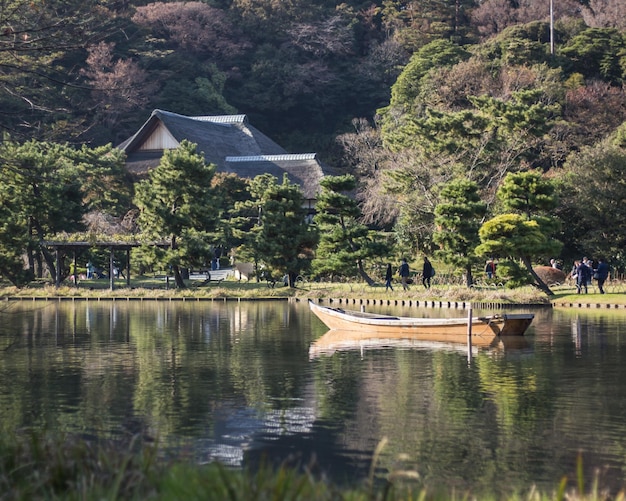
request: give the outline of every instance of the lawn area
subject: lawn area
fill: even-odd
[[[323,282],[299,280],[295,288],[286,287],[280,281],[273,286],[264,281],[239,281],[231,277],[219,282],[204,283],[200,280],[186,280],[186,289],[175,289],[173,278],[167,279],[163,276],[140,276],[132,279],[129,287],[124,279],[115,280],[112,291],[108,279],[81,280],[78,285],[64,283],[58,288],[44,281],[34,282],[27,287],[19,288],[0,282],[0,297],[96,297],[100,298],[139,297],[146,299],[195,297],[200,298],[244,298],[248,299],[285,298],[336,298],[381,300],[402,300],[456,302],[480,302],[514,304],[548,304],[552,302],[560,305],[574,304],[626,305],[626,284],[615,281],[605,285],[606,294],[599,294],[594,284],[589,289],[589,294],[577,294],[573,284],[553,286],[554,297],[549,298],[534,287],[507,289],[500,285],[486,285],[470,288],[457,284],[451,284],[435,279],[431,288],[426,290],[421,284],[413,284],[408,291],[403,291],[400,284],[395,284],[393,291],[386,291],[383,282],[371,286],[362,281],[336,282]]]

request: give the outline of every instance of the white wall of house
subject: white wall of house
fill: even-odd
[[[178,147],[179,143],[169,131],[162,123],[159,123],[155,131],[146,138],[145,142],[140,145],[139,150],[159,150],[174,149]]]

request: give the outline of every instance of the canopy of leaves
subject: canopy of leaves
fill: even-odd
[[[616,84],[621,84],[624,80],[626,64],[626,41],[624,34],[613,28],[589,28],[571,39],[560,51],[562,55],[567,57],[571,67],[571,71],[579,73],[588,78],[598,78]]]
[[[314,221],[317,225],[319,234],[319,242],[313,264],[313,272],[318,275],[356,276],[357,272],[362,270],[364,260],[386,254],[388,250],[377,244],[369,229],[359,222],[360,212],[357,202],[350,195],[356,187],[356,182],[354,177],[350,175],[325,177],[321,182],[322,191],[318,197]]]
[[[560,176],[563,203],[557,207],[556,214],[566,223],[563,228],[563,238],[570,251],[569,257],[579,258],[583,255],[598,257],[607,257],[622,265],[623,250],[626,245],[626,150],[620,144],[610,140],[606,140],[593,147],[586,147],[576,154],[569,157]]]
[[[477,261],[474,250],[479,243],[478,231],[482,220],[487,210],[487,205],[480,199],[477,183],[464,179],[457,179],[446,184],[441,188],[439,204],[435,207],[435,231],[433,235],[434,243],[439,246],[438,254],[445,262],[458,267],[462,267],[466,272],[469,270],[468,284],[471,284],[471,267]]]
[[[558,254],[560,247],[559,243],[552,239],[543,232],[538,222],[534,220],[529,220],[521,214],[502,214],[493,218],[482,225],[479,231],[481,243],[475,250],[477,255],[482,256],[500,257],[526,260],[530,261],[534,257],[544,255],[553,255]]]
[[[251,203],[257,205],[259,217],[258,224],[252,227],[249,234],[244,243],[248,253],[254,256],[255,262],[262,262],[269,266],[272,271],[277,270],[289,274],[291,286],[295,277],[309,266],[316,240],[316,234],[306,220],[307,210],[303,207],[304,197],[297,185],[290,183],[286,175],[280,185],[272,175],[266,174],[254,178],[250,183]]]
[[[469,53],[461,47],[445,39],[441,39],[432,42],[422,48],[413,55],[394,85],[393,84],[390,105],[390,111],[396,108],[402,109],[406,112],[413,110],[416,105],[415,100],[419,94],[421,81],[431,69],[446,66],[452,66],[470,57]]]
[[[7,142],[0,144],[0,204],[6,216],[0,241],[5,258],[14,265],[13,271],[5,270],[7,276],[22,277],[23,262],[15,262],[15,256],[27,253],[30,273],[40,275],[42,270],[34,271],[35,253],[42,252],[51,275],[55,276],[55,262],[44,246],[36,250],[38,244],[59,234],[79,231],[84,228],[83,219],[89,211],[101,211],[117,214],[124,214],[129,205],[129,191],[123,175],[123,154],[110,146],[91,149],[85,146],[79,149],[65,145],[33,141],[22,144]]]
[[[530,220],[533,216],[548,212],[555,208],[558,202],[555,196],[555,191],[554,184],[544,179],[541,174],[535,171],[529,171],[525,172],[517,173],[507,175],[500,186],[498,192],[498,197],[505,212],[516,212],[524,214]]]
[[[152,239],[159,240],[163,239],[169,242],[169,250],[165,258],[167,263],[175,267],[185,264],[190,265],[196,263],[202,264],[210,259],[210,245],[215,237],[214,232],[219,216],[219,204],[213,184],[215,165],[206,165],[203,155],[196,152],[196,145],[185,140],[175,150],[166,150],[159,165],[149,174],[149,178],[139,183],[136,188],[135,203],[140,211],[138,223],[144,235]],[[184,286],[176,267],[175,271],[177,286]]]
[[[115,33],[114,16],[112,10],[114,1],[88,2],[73,0],[13,0],[0,2],[0,79],[3,83],[0,93],[0,127],[11,132],[14,137],[40,137],[67,140],[75,134],[82,112],[79,105],[72,100],[72,93],[63,92],[75,83],[76,73],[84,63],[84,49]],[[40,128],[43,123],[50,123],[53,119],[57,124],[55,129]],[[68,114],[75,115],[68,120],[74,124],[67,128]],[[76,58],[77,54],[83,57],[82,61]]]

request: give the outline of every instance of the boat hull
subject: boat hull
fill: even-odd
[[[446,342],[466,343],[468,332],[468,318],[424,318],[402,317],[359,312],[321,306],[309,301],[310,310],[331,330],[354,331],[383,335],[387,338],[401,338],[418,335],[424,340],[431,340]],[[471,325],[472,344],[490,346],[496,336],[522,336],[534,318],[534,314],[499,314],[483,317],[473,317]]]

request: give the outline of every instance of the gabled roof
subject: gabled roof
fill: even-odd
[[[174,140],[178,143],[186,139],[198,145],[198,151],[204,153],[207,162],[216,164],[220,168],[224,168],[224,160],[225,156],[278,155],[288,153],[283,148],[248,123],[247,117],[243,115],[205,116],[189,117],[161,110],[154,110],[149,118],[136,134],[117,147],[125,151],[131,163],[131,155],[138,153],[145,158],[147,153],[164,150],[162,141],[154,142],[154,134],[160,127],[164,127]]]
[[[150,117],[132,137],[120,144],[118,148],[127,153],[127,169],[135,175],[142,176],[158,165],[164,149],[176,148],[181,141],[186,139],[198,145],[198,151],[204,153],[206,162],[216,164],[219,172],[234,173],[243,178],[252,178],[260,174],[269,173],[281,180],[286,171],[291,182],[299,184],[303,190],[305,198],[313,199],[319,191],[319,181],[326,174],[331,174],[330,169],[319,161],[314,153],[290,154],[271,139],[249,124],[246,115],[202,116],[190,117],[155,109]]]

